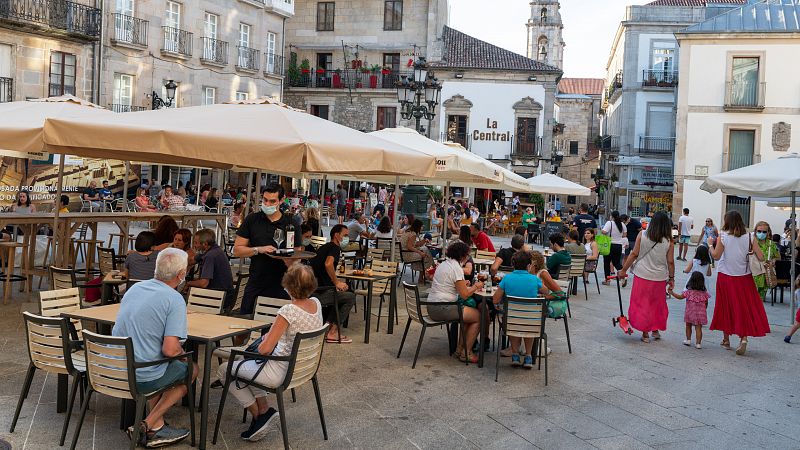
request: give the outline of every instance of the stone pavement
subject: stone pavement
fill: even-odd
[[[330,439],[324,442],[310,385],[297,390],[298,403],[287,402],[290,443],[294,449],[336,448],[391,449],[422,448],[511,448],[690,449],[730,448],[800,449],[800,391],[797,380],[800,345],[782,343],[788,320],[788,305],[766,306],[773,332],[765,338],[751,339],[747,356],[740,357],[719,347],[720,333],[706,331],[702,350],[683,346],[683,304],[670,299],[669,329],[660,341],[645,344],[611,326],[611,317],[618,315],[616,288],[601,286],[601,295],[591,283],[588,302],[581,291],[573,301],[570,325],[573,353],[568,355],[562,322],[547,322],[551,348],[549,386],[544,387],[544,372],[510,368],[508,359],[501,358],[500,381],[494,383],[494,353],[487,353],[487,367],[467,366],[448,356],[445,331],[434,328],[427,331],[416,370],[410,367],[420,327],[413,324],[401,359],[396,356],[406,317],[401,304],[400,323],[393,335],[387,335],[385,317],[368,345],[363,344],[362,309],[352,315],[347,333],[355,339],[353,345],[326,345],[319,377]],[[13,304],[0,307],[0,436],[19,449],[54,449],[64,416],[55,412],[55,377],[37,374],[14,434],[7,433],[27,365],[22,322],[19,315],[21,308],[34,308],[15,292]],[[96,395],[82,430],[79,449],[118,449],[130,443],[118,426],[118,401]],[[280,431],[273,429],[261,443],[244,443],[237,435],[247,427],[240,422],[241,410],[232,398],[226,404],[220,440],[215,448],[282,448]],[[185,407],[172,409],[167,421],[180,426],[189,425]],[[213,423],[221,391],[212,389],[210,427]],[[682,286],[686,277],[679,272],[677,285]],[[622,291],[627,312],[628,287]],[[494,241],[508,246],[508,238]],[[67,439],[72,435],[76,412]],[[174,448],[189,448],[187,443]]]

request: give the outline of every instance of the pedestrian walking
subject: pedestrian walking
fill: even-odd
[[[627,233],[627,227],[623,222],[618,211],[614,210],[611,214],[611,218],[602,229],[602,233],[611,237],[611,245],[609,254],[603,256],[604,270],[605,277],[608,278],[611,274],[611,265],[617,270],[622,269],[622,258],[623,248],[628,244]],[[610,282],[607,280],[603,282],[607,286]],[[626,281],[623,281],[623,288],[626,284]]]
[[[674,245],[671,239],[671,229],[669,217],[664,212],[657,212],[653,217],[646,231],[642,231],[637,238],[634,248],[622,269],[618,271],[618,277],[625,278],[630,268],[634,276],[629,309],[629,320],[632,327],[642,332],[641,340],[646,343],[650,342],[649,335],[651,331],[655,341],[660,339],[660,331],[666,330],[668,313],[666,298],[667,289],[674,289]]]
[[[722,331],[724,336],[720,346],[730,350],[730,335],[740,336],[740,343],[736,351],[737,356],[745,354],[749,336],[764,336],[771,331],[763,305],[757,290],[750,267],[750,256],[753,255],[761,261],[764,257],[759,246],[754,242],[754,238],[748,234],[740,213],[736,211],[728,211],[725,216],[720,236],[712,250],[711,256],[718,261],[718,274],[716,286],[716,301],[710,329]],[[707,245],[713,245],[710,238]]]
[[[693,228],[693,218],[689,214],[689,209],[684,207],[682,216],[679,219],[679,231],[680,229],[678,260],[686,261],[686,257],[688,252],[688,248],[691,241],[691,232]]]
[[[774,261],[780,258],[780,254],[777,245],[772,239],[772,234],[771,229],[768,223],[760,220],[756,225],[755,230],[755,241],[764,257],[762,260],[766,270],[770,264],[774,267]],[[759,295],[764,302],[766,295],[769,288],[766,278],[766,272],[758,274],[753,274],[754,281],[756,285]]]
[[[702,273],[705,278],[706,286],[710,282],[712,274],[712,262],[708,247],[705,245],[699,245],[696,250],[693,258],[687,265],[683,272],[687,274],[698,272]],[[688,280],[687,285],[688,287]]]
[[[683,342],[684,345],[691,346],[692,331],[693,327],[695,331],[695,347],[700,350],[703,334],[702,327],[707,324],[707,308],[710,295],[707,291],[704,274],[698,271],[694,271],[691,276],[684,291],[680,294],[675,293],[671,288],[668,293],[673,297],[680,300],[685,300],[685,310],[684,317],[686,338]]]

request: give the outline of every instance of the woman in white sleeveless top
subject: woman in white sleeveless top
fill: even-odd
[[[745,353],[749,336],[761,337],[771,332],[761,297],[759,295],[750,269],[749,256],[753,253],[759,260],[764,261],[764,254],[747,231],[740,213],[736,211],[729,211],[724,217],[722,230],[715,244],[711,238],[707,240],[713,259],[718,260],[717,267],[718,275],[716,287],[716,302],[710,329],[723,331],[724,336],[721,346],[730,350],[729,336],[732,334],[740,336],[741,341],[736,351],[737,356]]]
[[[647,229],[638,235],[634,248],[617,276],[624,278],[631,267],[634,276],[628,313],[631,326],[642,332],[641,340],[645,343],[649,342],[649,333],[652,332],[654,340],[660,339],[660,331],[666,330],[668,313],[666,298],[667,289],[674,289],[674,264],[670,220],[664,212],[657,212],[653,217]]]

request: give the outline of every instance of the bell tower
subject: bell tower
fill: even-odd
[[[562,37],[563,24],[560,13],[560,2],[556,0],[533,0],[529,2],[531,9],[531,16],[527,23],[527,54],[528,58],[534,59],[559,68],[563,70],[563,56],[565,44]]]

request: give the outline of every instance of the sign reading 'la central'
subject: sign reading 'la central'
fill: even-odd
[[[510,141],[511,136],[510,131],[502,132],[495,131],[498,127],[497,121],[494,121],[487,117],[486,128],[493,131],[481,132],[478,130],[473,130],[472,137],[473,141],[499,141],[503,142]]]

